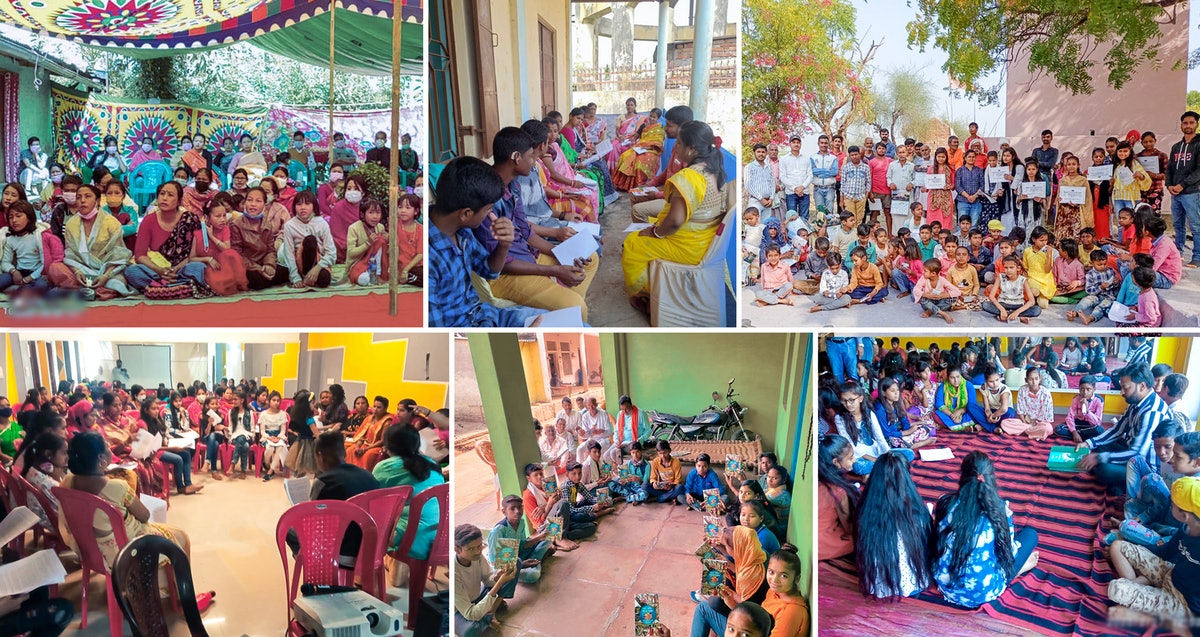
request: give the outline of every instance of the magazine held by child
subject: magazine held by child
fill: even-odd
[[[554,542],[562,538],[562,526],[563,520],[561,516],[552,516],[546,518],[546,526],[545,530],[546,534],[546,539],[551,542]]]
[[[744,479],[745,473],[742,457],[740,454],[727,454],[726,458],[725,469],[726,474],[740,479]]]
[[[706,489],[703,491],[704,499],[704,506],[707,512],[712,513],[716,512],[720,506],[720,489]]]
[[[705,532],[705,536],[706,540],[714,540],[718,537],[725,525],[725,519],[721,516],[704,516]]]
[[[712,541],[706,538],[704,542],[696,549],[695,554],[700,560],[702,563],[714,559],[721,559],[721,553],[712,542]]]
[[[596,489],[597,502],[597,506],[610,507],[613,505],[613,501],[609,487],[600,487]]]
[[[704,568],[702,574],[701,593],[705,595],[718,595],[720,590],[725,584],[725,573],[728,562],[723,559],[710,559],[703,562]]]
[[[651,593],[635,594],[635,636],[650,636],[655,634],[654,629],[658,624],[659,609],[658,602],[658,594]]]
[[[517,569],[518,555],[520,541],[515,538],[498,538],[495,556],[495,561],[493,566],[496,570],[505,571],[511,568]]]
[[[548,497],[557,494],[559,490],[559,486],[557,480],[557,468],[551,463],[543,463],[544,485],[544,491]]]

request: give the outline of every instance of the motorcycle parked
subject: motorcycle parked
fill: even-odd
[[[744,423],[748,408],[742,406],[735,398],[738,394],[734,390],[735,379],[730,379],[725,397],[725,406],[713,404],[699,414],[692,416],[685,416],[650,410],[646,412],[651,428],[648,438],[652,440],[681,441],[704,440],[752,441],[757,439],[757,434],[745,428]],[[719,393],[713,392],[714,404],[720,399]]]

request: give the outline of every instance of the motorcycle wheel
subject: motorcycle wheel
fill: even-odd
[[[754,432],[748,429],[742,429],[732,428],[726,432],[725,440],[736,442],[752,442],[761,438],[760,436]]]

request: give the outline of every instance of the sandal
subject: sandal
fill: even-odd
[[[207,591],[209,592],[201,593],[196,595],[196,602],[200,612],[203,613],[211,606],[214,601],[216,595],[216,591]]]

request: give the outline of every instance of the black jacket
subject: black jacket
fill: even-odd
[[[1194,136],[1192,140],[1188,142],[1182,139],[1171,147],[1165,172],[1165,185],[1169,187],[1179,185],[1183,186],[1182,194],[1191,194],[1200,192],[1200,136]]]

